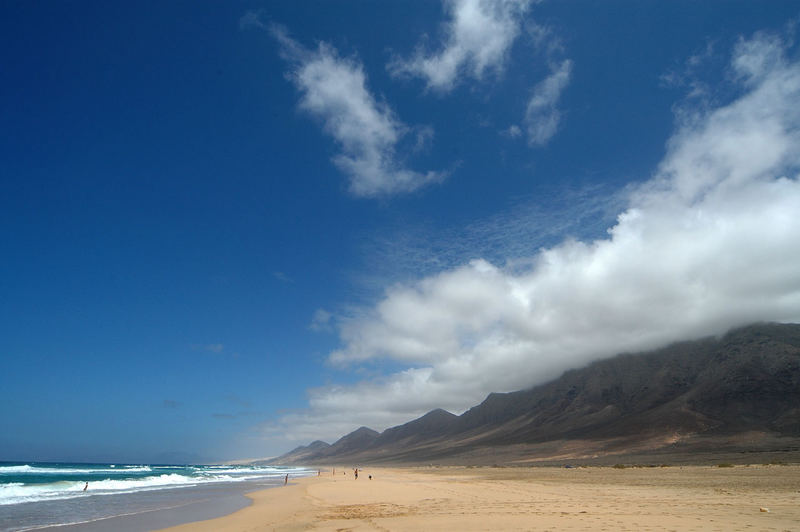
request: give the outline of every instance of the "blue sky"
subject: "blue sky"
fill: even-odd
[[[451,2],[160,2],[4,3],[0,10],[0,113],[4,134],[0,140],[0,390],[0,460],[75,460],[152,461],[176,451],[211,459],[270,456],[318,438],[330,441],[364,424],[380,430],[440,407],[460,413],[492,391],[509,391],[537,384],[600,357],[720,332],[757,320],[799,321],[800,205],[800,67],[795,28],[800,16],[796,2],[557,2],[459,0]]]

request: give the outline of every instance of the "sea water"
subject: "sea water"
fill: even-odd
[[[287,474],[291,477],[306,476],[312,472],[302,468],[290,468],[266,466],[116,464],[36,463],[18,463],[0,462],[0,532],[37,529],[57,525],[87,524],[118,516],[132,516],[183,507],[207,500],[206,507],[214,506],[214,502],[232,494],[282,484]],[[228,511],[236,510],[228,504]]]

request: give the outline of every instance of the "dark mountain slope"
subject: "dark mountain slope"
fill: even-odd
[[[405,424],[385,430],[373,443],[372,447],[379,447],[387,445],[404,444],[406,445],[411,443],[439,437],[447,434],[450,427],[454,426],[459,418],[455,415],[442,409],[436,409],[415,420]]]
[[[555,381],[529,390],[504,394],[492,394],[481,404],[462,415],[450,435],[487,432],[489,428],[508,427],[480,439],[485,443],[500,444],[542,441],[557,438],[604,437],[667,431],[701,432],[716,431],[721,433],[751,430],[767,430],[798,436],[796,418],[790,415],[800,404],[800,325],[757,325],[733,331],[722,338],[680,343],[647,354],[623,355],[594,363],[583,369],[569,371]]]
[[[378,432],[366,427],[360,427],[359,429],[341,438],[329,447],[322,451],[322,456],[345,456],[362,450],[370,447],[374,440],[379,436]]]
[[[261,460],[253,462],[256,465],[279,463],[281,464],[302,463],[311,463],[327,450],[331,445],[318,439],[307,446],[299,446],[278,458],[274,459]]]
[[[517,455],[533,445],[544,449],[546,442],[615,440],[617,448],[634,447],[645,441],[675,442],[690,435],[719,438],[753,431],[800,439],[800,325],[760,324],[735,330],[722,337],[679,343],[645,354],[626,354],[593,363],[585,368],[568,371],[555,381],[523,391],[491,394],[480,404],[458,417],[438,409],[404,425],[388,429],[379,435],[373,431],[366,435],[363,428],[347,436],[348,445],[335,445],[299,460],[290,454],[275,460],[290,463],[328,462],[341,458],[360,461],[412,462],[479,454],[486,457],[516,449]]]

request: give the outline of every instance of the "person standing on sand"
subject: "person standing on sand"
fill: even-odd
[[[355,468],[354,472],[355,480],[359,479],[358,478],[358,468]]]
[[[288,483],[288,474],[286,474],[284,482],[284,486],[286,486]]]

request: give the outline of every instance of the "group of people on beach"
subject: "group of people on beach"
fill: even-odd
[[[354,468],[354,475],[356,481],[358,478],[359,470],[358,468]],[[372,474],[368,475],[369,480],[372,480]]]
[[[354,477],[356,481],[358,478],[359,470],[357,467],[353,469],[354,473]],[[336,469],[332,467],[332,476],[336,476]],[[372,480],[372,475],[368,475],[369,480]],[[321,471],[318,471],[318,477],[321,473]],[[346,475],[346,471],[341,474]]]
[[[355,480],[358,480],[359,470],[357,467],[353,469],[354,473],[354,476]],[[285,487],[288,483],[288,479],[289,475],[287,474],[286,473],[284,480],[284,485]],[[335,476],[336,472],[335,468],[332,468],[332,476]],[[368,475],[369,480],[372,480],[372,474]],[[318,470],[318,476],[321,476],[321,470]],[[88,482],[87,485],[84,489],[85,492],[86,488],[87,486],[88,488]],[[346,475],[346,472],[343,472],[343,475]]]

